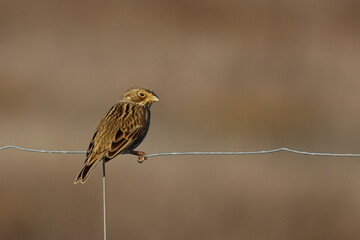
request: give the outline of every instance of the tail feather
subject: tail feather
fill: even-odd
[[[86,182],[91,173],[91,170],[96,166],[99,161],[94,161],[89,165],[85,165],[76,178],[74,182],[74,184],[78,183],[79,182],[83,184]]]

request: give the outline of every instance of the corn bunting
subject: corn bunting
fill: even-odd
[[[145,160],[145,153],[140,151],[133,151],[144,139],[147,133],[150,123],[150,108],[153,102],[159,101],[158,96],[151,90],[140,87],[133,87],[123,94],[119,101],[109,109],[100,122],[89,145],[86,156],[85,165],[78,175],[73,184],[79,183],[77,182],[85,183],[94,167],[102,160],[106,162],[120,154],[133,154],[138,156],[138,161],[141,162]]]

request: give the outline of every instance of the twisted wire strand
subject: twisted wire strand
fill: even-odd
[[[341,157],[360,157],[360,153],[330,153],[312,152],[302,151],[284,147],[280,148],[266,150],[255,151],[235,152],[170,152],[160,153],[148,154],[144,157],[150,158],[154,157],[167,156],[192,155],[248,155],[263,154],[267,154],[279,152],[287,152],[306,155],[317,156]],[[11,149],[15,149],[23,151],[42,153],[63,154],[85,154],[87,151],[76,151],[56,150],[52,150],[34,149],[21,147],[13,145],[6,146],[0,147],[0,150]]]
[[[165,156],[193,155],[240,155],[263,154],[269,154],[279,152],[288,152],[298,154],[308,155],[315,156],[343,157],[360,157],[360,153],[325,153],[313,152],[301,151],[293,149],[282,147],[284,148],[278,148],[274,149],[257,151],[239,152],[177,152],[159,153],[149,154],[144,157],[148,157],[146,158]],[[6,146],[0,147],[0,150],[11,149],[15,149],[23,151],[33,152],[40,153],[65,154],[85,154],[87,151],[76,151],[54,150],[47,150],[26,148],[13,145]],[[104,234],[103,239],[106,240],[107,238],[106,203],[106,183],[105,166],[105,162],[103,162],[103,171],[102,190],[103,196],[102,194],[103,200],[103,222]]]
[[[6,146],[0,147],[0,150],[11,149],[15,149],[23,151],[33,152],[42,153],[46,153],[63,154],[83,154],[87,152],[85,151],[74,151],[56,150],[50,150],[34,149],[21,147],[13,145],[8,145]]]

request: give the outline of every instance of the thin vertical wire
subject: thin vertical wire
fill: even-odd
[[[104,232],[103,239],[106,240],[107,240],[107,226],[106,217],[107,219],[106,212],[106,176],[105,165],[105,161],[103,158],[103,172],[102,185],[102,189],[103,207],[103,234]]]

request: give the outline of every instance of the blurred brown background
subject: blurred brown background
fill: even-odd
[[[26,147],[56,150],[85,150],[100,118],[125,90],[134,85],[142,85],[154,90],[162,99],[152,107],[153,117],[149,135],[139,149],[150,153],[180,151],[249,151],[283,147],[289,147],[307,151],[359,153],[360,135],[360,2],[356,0],[254,1],[215,0],[201,1],[94,1],[0,0],[0,7],[0,132],[0,146],[12,144]],[[360,158],[314,157],[284,153],[265,155],[239,156],[188,156],[152,158],[140,166],[134,156],[119,156],[108,164],[108,230],[110,239],[272,239],[276,240],[331,239],[360,239]],[[72,185],[73,180],[83,164],[84,155],[55,155],[6,150],[0,152],[0,239],[102,239],[101,166],[97,168],[85,185]]]

